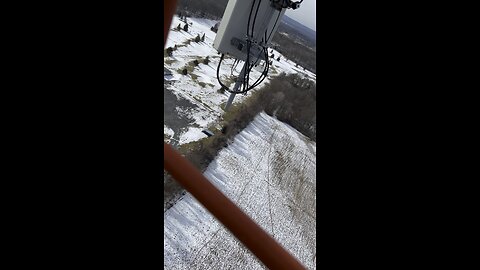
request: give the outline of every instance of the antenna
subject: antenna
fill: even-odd
[[[222,88],[231,93],[226,105],[225,110],[231,105],[236,94],[245,93],[257,86],[267,77],[269,67],[268,54],[268,47],[272,38],[279,26],[279,22],[283,16],[287,8],[297,9],[303,0],[296,2],[289,0],[229,0],[217,32],[213,45],[222,55],[217,70],[217,78]],[[221,64],[225,55],[244,61],[244,65],[237,79],[233,89],[230,89],[222,83],[219,72]],[[260,61],[265,61],[264,65],[264,69],[260,77],[252,84],[250,84],[250,73],[252,69]],[[239,88],[243,85],[242,89]]]

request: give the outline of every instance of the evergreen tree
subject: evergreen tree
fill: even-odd
[[[172,56],[173,52],[173,48],[172,47],[168,47],[166,50],[168,56]]]
[[[201,38],[201,41],[204,42],[205,40],[205,33],[204,33]]]
[[[188,32],[188,24],[185,24],[185,26],[183,28],[184,31]]]
[[[210,64],[209,63],[209,57],[208,56],[204,59],[203,63],[206,65]]]
[[[200,42],[201,38],[200,39],[199,33],[196,38],[195,36],[195,41],[196,43]]]

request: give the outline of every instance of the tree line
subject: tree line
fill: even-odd
[[[316,83],[310,80],[296,74],[290,74],[288,75],[282,74],[274,78],[261,89],[257,91],[244,103],[240,104],[235,118],[228,122],[227,137],[231,137],[245,128],[253,119],[257,114],[263,111],[290,125],[309,138],[316,142]]]
[[[284,33],[277,32],[272,39],[272,43],[276,45],[276,49],[285,56],[289,59],[295,62],[300,64],[308,70],[316,74],[316,51],[313,49],[303,44],[296,42],[291,38],[283,34]]]

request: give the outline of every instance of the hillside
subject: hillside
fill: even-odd
[[[300,63],[309,70],[316,73],[316,32],[306,27],[285,15],[280,22],[277,34],[274,35],[273,42],[277,45],[283,54],[292,60],[296,59],[295,62]],[[198,0],[194,1],[188,0],[180,0],[178,4],[178,13],[189,14],[187,16],[207,18],[220,21],[222,17],[228,2],[228,0]]]
[[[207,178],[220,189],[309,269],[316,269],[316,175],[315,170],[316,144],[291,127],[264,113],[260,113],[251,124],[235,137],[230,145],[222,150],[204,173]],[[265,269],[249,251],[240,243],[199,204],[191,195],[187,194],[171,208],[164,212],[164,269]]]
[[[289,33],[295,37],[293,38],[299,40],[305,45],[315,49],[316,47],[316,31],[313,30],[307,27],[286,15],[282,17],[282,22],[279,27],[279,32]]]
[[[176,48],[169,57],[166,53],[164,60],[164,68],[169,71],[164,73],[165,82],[164,87],[165,108],[164,113],[164,139],[176,146],[191,142],[206,137],[202,132],[203,129],[219,129],[224,114],[223,105],[227,101],[229,94],[220,92],[221,88],[216,79],[216,71],[220,57],[217,51],[212,46],[216,34],[209,29],[218,21],[199,18],[188,18],[189,27],[188,32],[175,30],[171,30],[168,37],[166,47]],[[252,92],[258,91],[274,77],[282,73],[291,74],[298,74],[315,82],[317,75],[305,69],[300,65],[286,58],[276,50],[270,48],[269,52],[275,55],[268,77],[256,88]],[[240,64],[232,70],[234,59],[226,58],[222,64],[220,72],[222,80],[229,84],[234,82],[235,75],[240,72],[242,65]],[[252,71],[251,76],[254,80],[259,77],[264,67],[260,66]],[[179,20],[178,16],[173,17],[171,29],[175,29],[180,23],[182,28],[185,24]],[[241,103],[247,97],[243,95],[237,95],[233,104]],[[198,42],[193,41],[197,35],[201,36],[205,34],[205,40]],[[187,76],[180,73],[187,68]],[[207,56],[209,60],[208,64],[203,63]],[[196,60],[200,63],[196,66],[192,63]],[[279,56],[281,61],[276,61]]]

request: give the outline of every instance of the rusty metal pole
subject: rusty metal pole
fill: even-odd
[[[204,206],[228,229],[266,266],[271,269],[284,269],[295,270],[305,269],[300,263],[237,206],[203,176],[203,174],[169,145],[164,142],[164,169]],[[172,18],[176,8],[176,0],[164,0],[164,45],[165,45]]]
[[[164,0],[164,46],[165,46],[169,31],[169,27],[170,27],[173,16],[176,10],[177,2],[177,0]]]

